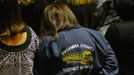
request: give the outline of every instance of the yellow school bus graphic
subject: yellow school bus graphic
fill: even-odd
[[[74,63],[78,62],[84,65],[87,64],[89,64],[93,62],[92,52],[90,51],[84,51],[82,52],[77,52],[63,55],[63,61],[67,63]]]

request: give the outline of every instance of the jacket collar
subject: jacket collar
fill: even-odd
[[[70,29],[77,29],[83,27],[79,24],[77,24],[75,25]]]

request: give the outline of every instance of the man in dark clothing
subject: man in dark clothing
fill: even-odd
[[[115,10],[116,8],[117,12],[123,21],[124,22],[115,23],[111,25],[107,31],[105,36],[108,41],[110,42],[111,46],[115,52],[115,54],[116,54],[119,65],[119,75],[134,75],[134,65],[132,60],[134,60],[134,33],[134,14],[131,13],[134,13],[134,1],[132,0],[114,0]]]

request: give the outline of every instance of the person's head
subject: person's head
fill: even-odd
[[[24,29],[25,25],[22,19],[20,8],[17,0],[0,0],[0,37],[9,36],[15,35],[16,34],[20,32]]]
[[[35,0],[18,0],[19,4],[22,5],[26,6],[32,3],[34,3]]]
[[[134,0],[112,0],[114,1],[114,5],[117,12],[122,19],[127,21],[130,20],[134,20]]]
[[[66,0],[67,2],[73,5],[80,5],[91,4],[96,2],[96,0]]]
[[[53,2],[53,3],[47,6],[44,10],[42,14],[42,18],[41,22],[42,20],[41,29],[41,36],[44,35],[49,35],[57,37],[56,36],[58,31],[65,30],[66,28],[66,30],[71,28],[72,27],[77,24],[77,21],[75,16],[68,6],[61,2]]]

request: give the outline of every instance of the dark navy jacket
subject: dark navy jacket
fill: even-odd
[[[117,75],[118,71],[118,66],[116,58],[113,51],[110,46],[108,42],[106,40],[100,33],[93,30],[82,27],[79,25],[77,25],[72,28],[72,29],[59,32],[59,38],[57,39],[55,39],[51,36],[47,36],[42,39],[40,44],[40,48],[39,55],[37,59],[37,63],[36,63],[38,75]]]

